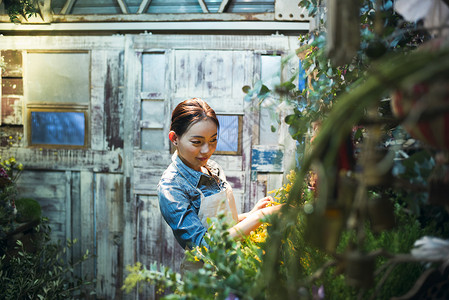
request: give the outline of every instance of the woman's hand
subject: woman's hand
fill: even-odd
[[[265,207],[259,210],[260,213],[264,216],[271,215],[276,213],[280,211],[285,204],[284,202],[283,204],[281,204],[270,206]]]
[[[272,215],[276,213],[279,213],[281,209],[285,204],[279,204],[281,205],[266,206],[262,208],[257,210],[253,213],[248,213],[246,217],[233,227],[229,229],[230,236],[234,238],[240,238],[244,236],[249,236],[250,232],[254,230],[261,225],[262,221],[265,216]]]
[[[267,196],[267,197],[261,199],[256,203],[254,207],[250,212],[251,213],[252,213],[256,211],[264,208],[267,207],[268,204],[273,201],[273,198],[271,196]]]
[[[238,221],[240,222],[247,218],[250,215],[266,207],[267,207],[267,205],[273,201],[274,201],[272,197],[270,196],[268,196],[263,198],[258,200],[258,201],[255,205],[252,210],[246,213],[239,214],[238,217]]]

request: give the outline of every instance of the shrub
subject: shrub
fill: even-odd
[[[51,242],[49,234],[51,230],[46,219],[42,219],[40,224],[34,228],[33,241],[34,246],[32,250],[26,249],[21,239],[17,239],[15,247],[5,249],[5,245],[0,253],[4,253],[0,258],[0,285],[2,293],[2,299],[6,300],[27,299],[85,299],[89,292],[89,286],[90,282],[85,279],[75,276],[73,267],[89,258],[88,251],[79,261],[73,262],[67,261],[67,251],[72,245],[76,241],[72,242],[68,241],[65,247],[55,243]]]

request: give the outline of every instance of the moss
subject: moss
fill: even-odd
[[[41,207],[39,203],[35,200],[31,198],[20,198],[15,201],[15,204],[17,211],[16,221],[20,223],[30,222],[32,221],[39,220],[41,217]]]

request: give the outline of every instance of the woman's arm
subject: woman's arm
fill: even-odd
[[[191,248],[195,246],[204,246],[208,248],[208,246],[204,239],[204,236],[207,230],[202,224],[194,207],[199,207],[201,199],[194,199],[178,184],[168,181],[161,181],[158,187],[159,208],[164,219],[171,228],[176,239],[184,250],[186,247]]]
[[[240,222],[247,218],[248,216],[256,211],[266,207],[273,199],[273,198],[269,196],[259,200],[251,211],[247,213],[243,213],[238,215],[238,221]]]
[[[275,206],[265,207],[257,210],[251,213],[248,213],[246,217],[240,222],[231,228],[229,229],[229,233],[232,238],[240,238],[249,235],[250,232],[254,230],[261,225],[263,217],[279,212],[283,205],[277,205]]]

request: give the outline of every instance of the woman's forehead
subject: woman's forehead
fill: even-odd
[[[211,137],[217,134],[218,128],[214,121],[210,119],[206,119],[197,122],[191,125],[187,130],[184,135],[191,137],[206,137],[204,138]]]

